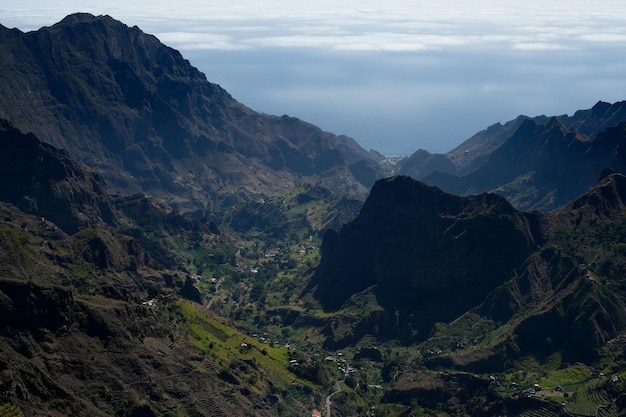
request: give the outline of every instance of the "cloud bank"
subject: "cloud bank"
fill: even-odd
[[[207,2],[195,0],[172,1],[142,0],[131,2],[116,0],[106,2],[62,0],[43,6],[26,5],[22,0],[3,0],[0,10],[4,24],[12,24],[27,31],[58,21],[69,13],[84,11],[96,14],[108,14],[130,25],[138,25],[172,46],[183,50],[196,49],[234,50],[264,48],[317,48],[325,50],[406,52],[467,49],[476,50],[503,49],[540,50],[585,49],[597,44],[624,44],[626,40],[626,4],[618,1],[531,1],[521,2],[488,0],[469,2],[446,0],[433,1],[389,0],[383,4],[376,0],[319,1],[237,0]]]

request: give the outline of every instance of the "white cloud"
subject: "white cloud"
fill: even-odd
[[[130,25],[138,25],[178,49],[227,49],[280,47],[289,48],[312,48],[363,51],[420,51],[436,49],[509,47],[524,50],[553,50],[588,47],[590,42],[623,43],[626,38],[626,4],[608,0],[594,2],[555,0],[549,2],[534,0],[523,2],[488,0],[465,2],[450,0],[427,1],[387,0],[384,5],[377,0],[348,0],[341,2],[322,0],[314,2],[299,0],[287,2],[280,0],[219,0],[208,2],[199,0],[159,1],[136,0],[132,2],[117,0],[102,2],[78,0],[59,0],[46,6],[23,6],[23,0],[4,0],[0,10],[3,20],[32,29],[53,23],[50,19],[60,20],[64,15],[78,11],[86,11],[96,14],[108,14]],[[189,32],[187,39],[180,32]],[[601,29],[600,33],[593,32],[593,28]]]
[[[599,43],[610,43],[619,44],[622,46],[626,46],[626,30],[621,33],[595,33],[582,35],[578,38],[583,41]]]
[[[538,42],[520,42],[512,45],[513,49],[528,51],[552,51],[572,49],[572,47],[556,43]]]
[[[169,45],[178,45],[178,48],[185,50],[208,50],[212,49],[225,50],[245,49],[245,46],[233,42],[233,38],[228,35],[223,35],[208,33],[186,32],[166,32],[158,34],[159,41]]]

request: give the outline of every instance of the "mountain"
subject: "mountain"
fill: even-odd
[[[2,242],[0,288],[0,409],[4,416],[82,416],[233,415],[275,416],[277,402],[284,396],[299,394],[302,387],[297,377],[285,382],[273,369],[282,362],[280,350],[262,346],[251,338],[221,323],[213,312],[181,299],[176,293],[184,288],[180,274],[165,270],[149,258],[132,239],[97,228],[86,229],[70,237],[59,230],[42,227],[40,218],[26,215],[2,203],[0,226]],[[304,413],[312,400],[302,402],[286,401],[280,406],[295,415]],[[239,345],[245,340],[251,348],[244,355],[228,345]]]
[[[527,209],[551,210],[575,198],[595,184],[601,171],[607,167],[619,172],[626,172],[625,161],[623,157],[626,135],[626,122],[601,132],[592,140],[578,132],[570,130],[558,118],[552,118],[546,125],[540,125],[527,119],[507,141],[491,154],[489,158],[482,166],[471,173],[461,177],[438,173],[433,173],[423,180],[452,193],[463,194],[491,191],[507,197],[516,207]]]
[[[432,154],[425,150],[419,150],[400,162],[397,170],[398,174],[410,176],[420,180],[432,173],[437,171],[457,175],[464,175],[481,166],[493,151],[499,147],[504,141],[514,133],[523,121],[527,119],[526,115],[519,117],[504,124],[497,123],[477,133],[446,154]]]
[[[26,33],[0,26],[0,49],[4,63],[0,71],[0,115],[25,132],[31,131],[42,140],[72,153],[76,158],[104,176],[112,190],[126,193],[145,192],[186,211],[210,211],[215,204],[252,200],[261,195],[280,195],[298,182],[318,183],[341,193],[363,194],[381,174],[376,162],[377,154],[364,151],[352,139],[327,133],[312,125],[288,116],[276,117],[255,112],[238,102],[219,86],[211,83],[177,51],[164,45],[155,37],[144,33],[137,27],[129,27],[107,16],[74,14],[54,25]]]
[[[408,160],[422,176],[432,169],[449,170],[457,176],[431,175],[468,196],[459,196],[403,175],[379,180],[381,165],[398,162],[361,149],[351,138],[329,134],[294,118],[263,115],[244,107],[156,38],[107,17],[78,14],[29,34],[0,27],[0,49],[7,64],[0,67],[0,256],[0,416],[40,415],[195,416],[302,416],[325,404],[333,415],[442,416],[623,416],[626,405],[626,177],[622,175],[625,131],[623,103],[602,103],[571,116],[520,118],[488,128],[445,156],[419,151]],[[554,208],[551,212],[520,211],[522,205]],[[353,197],[373,185],[365,204]]]
[[[74,233],[87,226],[95,224],[115,223],[115,211],[106,194],[106,188],[103,178],[85,166],[78,163],[67,153],[41,141],[32,134],[24,134],[7,121],[0,118],[0,147],[4,150],[0,156],[0,200],[9,202],[25,212],[49,219],[68,233]]]
[[[423,344],[423,350],[453,342],[438,342],[448,334],[463,334],[464,343],[453,348],[428,360],[441,366],[481,372],[500,372],[522,355],[534,354],[542,359],[558,351],[563,362],[593,362],[608,341],[626,332],[626,296],[621,268],[626,261],[622,248],[626,223],[626,176],[608,171],[595,187],[556,212],[548,214],[519,212],[502,197],[492,194],[458,197],[407,177],[395,177],[377,182],[357,218],[337,232],[330,232],[323,238],[321,262],[302,297],[313,297],[333,316],[326,327],[326,346],[341,347],[355,344],[368,335],[384,340],[394,339]],[[498,335],[485,340],[485,328]],[[475,323],[474,330],[467,330],[468,323]]]
[[[623,370],[626,322],[624,268],[626,264],[626,176],[606,170],[594,188],[551,214],[520,212],[499,195],[454,196],[405,176],[378,181],[357,218],[337,232],[328,231],[322,245],[322,259],[303,294],[303,302],[264,310],[260,301],[231,310],[231,317],[254,318],[265,332],[300,335],[305,349],[341,349],[347,361],[364,370],[337,370],[281,343],[262,341],[228,318],[226,310],[205,308],[208,291],[183,268],[202,268],[212,261],[219,267],[239,261],[240,242],[228,242],[228,233],[206,219],[191,220],[142,194],[108,197],[99,176],[61,151],[5,124],[3,143],[19,160],[5,162],[3,184],[34,163],[42,164],[40,170],[29,170],[45,190],[79,190],[80,198],[68,198],[64,210],[92,216],[90,224],[78,223],[78,231],[70,235],[48,218],[27,214],[12,204],[0,202],[0,410],[9,415],[214,415],[253,416],[301,415],[325,402],[323,394],[339,379],[345,393],[333,396],[333,410],[349,415],[349,410],[390,410],[397,416],[437,410],[452,415],[559,415],[560,402],[525,397],[504,380],[533,385],[545,373],[548,381],[572,381],[573,376],[591,374],[597,366],[609,375]],[[271,235],[274,218],[287,234],[301,226],[303,215],[310,224],[326,222],[317,212],[322,202],[355,208],[321,186],[302,186],[286,197],[242,206],[242,210],[256,210],[254,225],[241,228]],[[273,275],[232,270],[223,288],[241,304],[248,298],[234,286],[252,287],[250,297],[263,280],[268,280],[266,298],[286,300],[299,284],[282,270]],[[571,402],[588,394],[592,412],[603,403],[616,417],[623,404],[623,385],[608,379],[564,385]],[[32,200],[38,205],[24,205],[23,210],[44,210],[49,199],[39,197],[33,183],[26,180],[13,184],[11,201]],[[113,207],[114,221],[108,224],[98,207]],[[310,300],[318,301],[326,311],[317,312]],[[271,257],[257,264],[269,270]],[[185,301],[182,295],[202,303]]]
[[[504,198],[491,194],[466,197],[454,196],[406,177],[395,177],[377,182],[357,218],[342,228],[339,233],[331,231],[325,235],[321,250],[322,260],[308,287],[326,310],[336,310],[351,302],[350,298],[364,292],[373,292],[378,303],[403,325],[383,327],[391,336],[406,337],[410,340],[423,340],[430,332],[435,322],[450,320],[481,302],[488,293],[505,282],[537,245],[536,216],[517,212]]]
[[[203,415],[264,416],[304,414],[318,401],[309,383],[288,371],[287,348],[264,345],[202,306],[204,294],[200,292],[197,282],[186,269],[188,252],[182,253],[188,246],[198,253],[210,250],[211,257],[194,263],[198,273],[202,267],[230,262],[236,250],[229,237],[207,219],[191,220],[143,195],[108,197],[103,179],[86,166],[73,160],[68,153],[38,140],[32,133],[24,134],[3,120],[0,126],[0,143],[5,151],[0,170],[0,400],[0,414],[10,416],[110,416]]]
[[[401,162],[398,172],[417,178],[451,193],[464,195],[483,192],[493,192],[506,197],[517,208],[525,210],[531,209],[552,210],[583,193],[594,185],[600,172],[606,167],[624,173],[623,159],[618,156],[621,152],[620,131],[626,119],[626,102],[612,104],[599,102],[591,109],[578,111],[572,116],[563,115],[552,117],[540,116],[533,118],[521,116],[502,125],[496,124],[478,133],[445,155],[432,155],[422,150]]]

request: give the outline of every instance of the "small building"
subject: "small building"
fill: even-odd
[[[321,417],[321,412],[319,410],[316,409],[312,410],[312,412],[311,417]]]

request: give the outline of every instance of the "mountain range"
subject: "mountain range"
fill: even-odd
[[[261,114],[242,105],[183,58],[179,52],[161,44],[157,38],[106,16],[74,14],[51,26],[27,33],[0,26],[0,45],[5,62],[0,72],[0,116],[24,132],[32,132],[41,140],[67,151],[105,178],[111,191],[124,193],[145,192],[177,210],[202,214],[215,213],[238,202],[254,201],[263,196],[278,196],[299,183],[319,184],[337,193],[364,199],[375,180],[394,174],[408,175],[455,194],[465,195],[489,191],[505,196],[517,209],[552,210],[590,189],[604,167],[623,172],[622,146],[623,130],[618,127],[626,114],[624,102],[612,104],[599,102],[592,108],[569,115],[528,117],[522,116],[503,124],[496,124],[478,133],[446,154],[432,154],[422,149],[392,166],[376,151],[365,151],[351,138],[334,135],[293,117]]]
[[[258,195],[279,195],[296,183],[311,180],[341,192],[363,195],[380,174],[377,162],[380,156],[363,150],[352,139],[327,133],[312,125],[288,116],[276,117],[255,112],[233,99],[224,89],[210,82],[177,51],[164,45],[155,37],[144,33],[137,27],[131,28],[107,16],[75,14],[52,26],[28,33],[0,27],[0,47],[4,62],[0,74],[0,116],[10,121],[21,131],[34,133],[41,140],[70,151],[78,159],[104,176],[112,190],[128,193],[141,191],[146,192],[184,211],[211,211],[212,205],[248,201]]]
[[[601,171],[606,167],[624,173],[624,120],[626,116],[626,101],[613,104],[599,102],[590,109],[578,111],[572,116],[563,115],[551,117],[541,116],[533,118],[521,116],[504,124],[496,124],[478,133],[445,155],[434,155],[422,150],[401,162],[398,173],[415,177],[451,193],[465,195],[490,191],[504,196],[519,209],[553,210],[581,194],[594,185]]]
[[[408,344],[424,341],[434,333],[436,323],[451,323],[467,314],[475,314],[494,323],[506,323],[507,333],[500,342],[509,350],[509,359],[517,352],[561,350],[565,361],[590,361],[594,351],[625,330],[626,322],[622,277],[618,271],[607,269],[606,262],[622,262],[621,255],[604,246],[605,238],[618,245],[625,227],[626,177],[620,174],[606,174],[592,190],[553,213],[521,212],[515,209],[502,197],[489,193],[466,197],[455,196],[407,177],[395,177],[377,182],[357,218],[343,227],[339,233],[327,232],[322,245],[322,259],[308,288],[328,311],[348,310],[371,292],[382,309],[362,318],[340,333],[331,332],[326,342],[340,347],[372,332],[378,337],[405,340]],[[476,346],[471,346],[478,364],[463,363],[463,366],[482,366],[483,356],[476,354]],[[575,254],[562,249],[569,245],[581,247]],[[498,350],[489,345],[490,354],[498,355]],[[549,338],[550,346],[543,345]]]
[[[82,13],[29,33],[0,26],[0,147],[0,416],[40,415],[197,416],[294,416],[326,404],[336,415],[443,416],[624,416],[626,407],[626,165],[626,102],[597,104],[572,115],[523,117],[488,127],[445,155],[420,150],[398,161],[361,148],[353,139],[329,133],[294,117],[260,114],[240,103],[157,38],[110,18]],[[539,388],[540,379],[555,386],[550,395]]]

